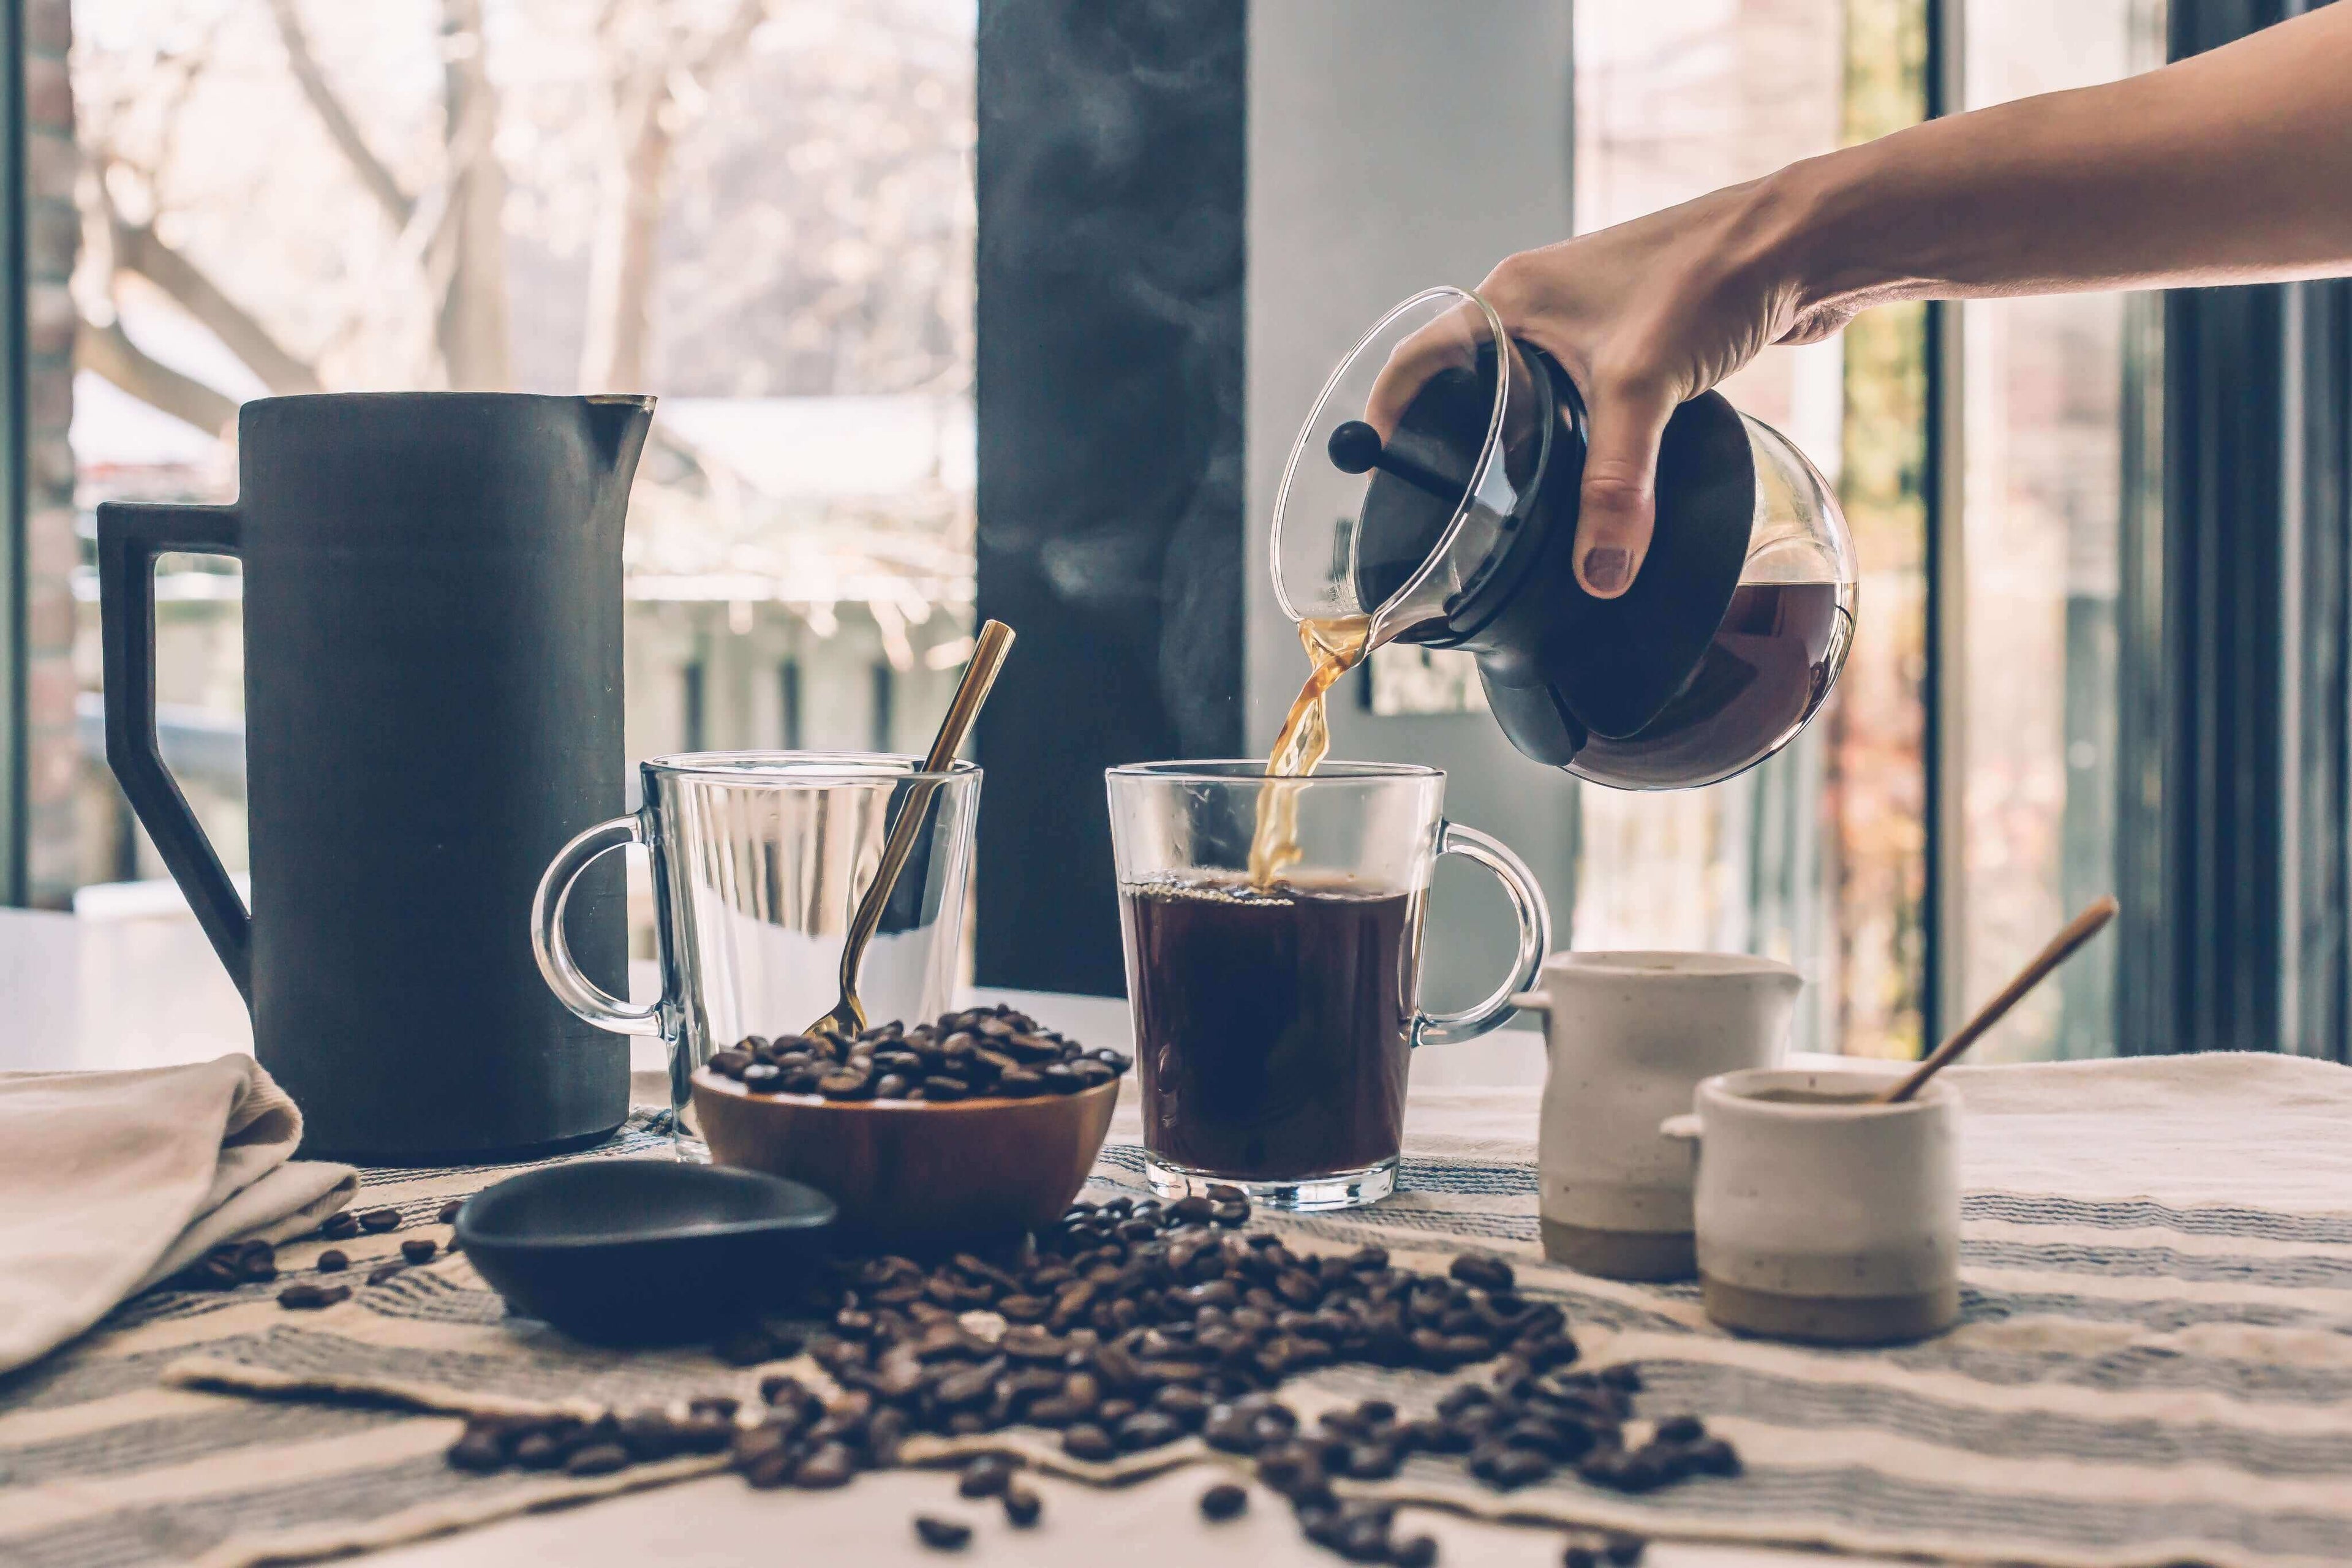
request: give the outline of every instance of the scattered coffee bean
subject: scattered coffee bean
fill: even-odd
[[[1071,1426],[1063,1432],[1062,1449],[1072,1458],[1089,1462],[1106,1462],[1116,1457],[1118,1449],[1109,1436],[1101,1426],[1083,1423]]]
[[[1201,1494],[1198,1505],[1201,1512],[1208,1519],[1220,1521],[1229,1520],[1242,1513],[1247,1508],[1248,1493],[1244,1487],[1231,1483],[1219,1483],[1210,1487]]]
[[[1612,1531],[1605,1535],[1602,1552],[1607,1561],[1616,1568],[1631,1568],[1641,1562],[1645,1552],[1647,1542],[1644,1537],[1626,1531]]]
[[[563,1468],[567,1474],[577,1477],[591,1477],[609,1474],[626,1468],[631,1462],[631,1455],[623,1445],[609,1442],[593,1444],[577,1448],[564,1460]]]
[[[1562,1555],[1562,1568],[1601,1568],[1601,1559],[1600,1550],[1589,1542],[1581,1541],[1570,1541],[1564,1548]]]
[[[329,1248],[319,1254],[315,1263],[317,1270],[323,1273],[341,1272],[349,1267],[349,1258],[340,1249]]]
[[[1510,1266],[1500,1258],[1486,1253],[1465,1253],[1454,1258],[1449,1271],[1452,1278],[1465,1284],[1490,1291],[1510,1291],[1514,1285],[1514,1275]]]
[[[398,1229],[402,1222],[402,1216],[396,1208],[382,1207],[357,1215],[357,1223],[362,1230],[372,1234],[386,1233]]]
[[[464,1199],[453,1199],[445,1204],[436,1215],[436,1223],[446,1226],[455,1224],[464,1205]]]
[[[437,1251],[437,1245],[432,1238],[410,1238],[401,1243],[400,1249],[404,1259],[413,1264],[422,1264],[431,1260]]]
[[[999,1456],[984,1456],[965,1468],[959,1481],[958,1494],[969,1500],[1000,1495],[1007,1490],[1014,1473],[1013,1463]]]
[[[1295,1251],[1277,1236],[1229,1234],[1221,1207],[1248,1206],[1239,1189],[1223,1184],[1193,1198],[1080,1200],[1014,1248],[931,1258],[840,1256],[791,1310],[824,1325],[804,1346],[840,1393],[827,1402],[789,1373],[761,1379],[760,1405],[744,1413],[721,1394],[695,1400],[682,1418],[647,1412],[589,1424],[569,1417],[473,1424],[448,1453],[454,1469],[557,1468],[584,1451],[616,1447],[635,1464],[687,1453],[720,1454],[754,1488],[845,1486],[861,1471],[897,1465],[902,1442],[919,1434],[973,1437],[1018,1426],[1057,1430],[1070,1458],[1102,1464],[1197,1433],[1211,1448],[1253,1460],[1256,1476],[1288,1501],[1308,1539],[1349,1559],[1432,1568],[1438,1550],[1429,1537],[1395,1538],[1392,1506],[1339,1497],[1332,1483],[1392,1477],[1410,1456],[1461,1457],[1473,1478],[1500,1490],[1534,1484],[1570,1466],[1589,1483],[1637,1493],[1701,1475],[1737,1476],[1739,1456],[1695,1416],[1636,1417],[1641,1373],[1631,1364],[1585,1371],[1559,1306],[1519,1294],[1508,1263],[1485,1253],[1464,1253],[1441,1278],[1416,1274],[1374,1246],[1339,1256]],[[1040,1066],[1042,1044],[1076,1050],[1006,1010],[977,1010],[911,1030],[886,1029],[849,1042],[762,1043],[751,1051],[801,1057],[815,1076],[947,1080],[941,1098],[1003,1091],[1005,1075],[1102,1063],[1069,1057]],[[1307,1433],[1275,1392],[1292,1373],[1339,1364],[1454,1372],[1476,1363],[1487,1367],[1444,1390],[1426,1413],[1374,1398],[1328,1412]],[[1002,1499],[1009,1520],[1035,1519],[1039,1503],[1002,1456],[967,1465],[958,1489]],[[802,1341],[756,1326],[728,1336],[720,1353],[745,1366],[794,1353]],[[244,1263],[234,1251],[203,1265],[232,1285]],[[1597,1568],[1608,1542],[1580,1535]],[[1649,1439],[1628,1448],[1628,1426]]]
[[[970,1525],[932,1516],[918,1515],[913,1520],[914,1530],[924,1545],[936,1550],[949,1551],[962,1550],[969,1542],[973,1533]]]
[[[1013,1484],[1003,1493],[1002,1501],[1009,1523],[1017,1528],[1026,1529],[1034,1525],[1042,1514],[1042,1500],[1036,1492],[1022,1486]]]
[[[278,1305],[287,1310],[320,1310],[349,1299],[352,1292],[347,1286],[321,1286],[306,1283],[297,1283],[281,1289],[278,1295]]]
[[[323,1239],[333,1240],[349,1239],[361,1232],[357,1217],[346,1210],[334,1213],[320,1225],[319,1233]]]

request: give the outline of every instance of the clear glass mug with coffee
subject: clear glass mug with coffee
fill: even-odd
[[[1508,1019],[1510,994],[1526,989],[1551,944],[1549,911],[1534,874],[1499,841],[1443,818],[1444,773],[1429,767],[1365,763],[1328,763],[1307,777],[1272,777],[1262,761],[1150,763],[1108,770],[1108,785],[1142,1102],[1147,1176],[1156,1192],[1172,1197],[1230,1183],[1266,1206],[1318,1210],[1373,1202],[1394,1189],[1410,1054],[1414,1046],[1472,1038]],[[1480,1004],[1455,1013],[1429,1014],[1418,1006],[1423,926],[1432,868],[1441,854],[1461,854],[1490,868],[1503,883],[1517,914],[1517,946],[1500,985]]]

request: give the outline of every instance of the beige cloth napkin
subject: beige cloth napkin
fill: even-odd
[[[299,1139],[302,1117],[294,1103],[251,1058],[233,1055],[191,1066],[127,1071],[0,1074],[0,1373],[27,1363],[97,1322],[123,1299],[180,1269],[215,1245],[250,1239],[280,1241],[303,1233],[352,1201],[359,1178],[349,1165],[289,1161]]]

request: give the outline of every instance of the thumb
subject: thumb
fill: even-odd
[[[1589,443],[1581,481],[1579,526],[1575,545],[1575,571],[1587,591],[1601,598],[1619,597],[1633,584],[1653,537],[1656,468],[1662,433],[1677,403],[1671,390],[1660,383],[1629,382],[1596,383],[1589,417]]]

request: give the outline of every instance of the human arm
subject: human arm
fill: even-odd
[[[1824,339],[1861,310],[1891,300],[2273,281],[2352,272],[2352,3],[2326,6],[2200,57],[2112,84],[2029,99],[1925,123],[1614,227],[1506,258],[1480,288],[1509,330],[1558,357],[1580,384],[1591,416],[1577,551],[1579,574],[1591,591],[1612,597],[1631,583],[1649,542],[1658,436],[1676,405],[1727,377],[1769,344]]]

